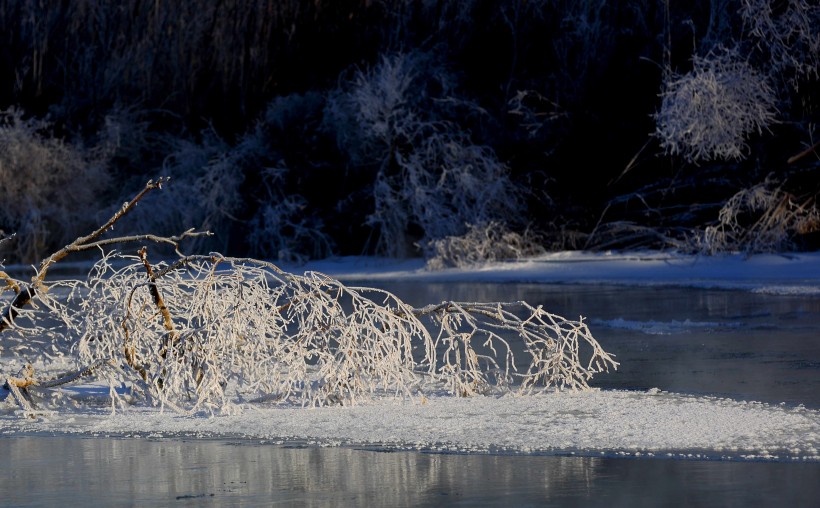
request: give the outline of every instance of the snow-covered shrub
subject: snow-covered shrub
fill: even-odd
[[[353,165],[374,167],[376,172],[373,188],[374,209],[367,222],[379,231],[378,250],[390,256],[406,256],[421,251],[428,256],[433,255],[432,240],[465,234],[468,223],[487,223],[496,220],[512,223],[521,216],[524,208],[521,189],[511,180],[507,169],[490,148],[473,143],[469,132],[448,117],[449,108],[470,105],[452,99],[453,87],[446,71],[424,54],[410,53],[384,57],[372,69],[357,72],[352,80],[329,97],[326,116],[330,125],[336,130],[340,146],[349,153]]]
[[[372,69],[356,71],[351,81],[329,95],[325,115],[331,128],[336,132],[340,147],[349,154],[355,164],[384,163],[386,156],[400,144],[409,143],[416,135],[416,130],[425,121],[418,116],[425,112],[415,109],[425,98],[428,86],[427,80],[444,77],[445,73],[437,73],[435,78],[417,75],[430,62],[423,55],[412,53],[382,58]],[[449,89],[445,81],[436,83],[445,90]]]
[[[776,96],[766,77],[741,58],[736,50],[721,50],[702,56],[693,57],[693,69],[685,75],[669,74],[664,79],[661,109],[656,115],[656,135],[666,153],[681,156],[693,161],[706,161],[714,159],[742,159],[747,151],[746,141],[751,134],[760,133],[775,121]]]
[[[464,234],[468,222],[483,223],[499,220],[514,222],[523,212],[521,193],[507,175],[506,168],[489,148],[473,145],[456,133],[442,135],[433,132],[430,138],[418,141],[423,144],[406,155],[395,153],[395,161],[400,170],[398,175],[380,173],[375,188],[375,209],[369,223],[380,226],[383,235],[387,229],[386,242],[397,242],[407,237],[407,224],[418,224],[424,234],[418,242],[427,258],[434,253],[431,244],[434,240]]]
[[[788,0],[777,2],[770,0],[741,0],[740,12],[747,33],[754,37],[757,47],[763,51],[770,74],[774,76],[783,77],[783,73],[793,73],[793,83],[802,78],[820,78],[820,5],[816,1],[796,0]]]
[[[512,231],[503,223],[492,221],[485,224],[467,224],[468,232],[460,236],[454,236],[437,239],[431,242],[431,248],[434,253],[433,257],[429,258],[426,265],[428,269],[435,270],[451,267],[467,267],[488,262],[516,259],[533,256],[545,253],[541,239],[526,230],[523,234]]]
[[[820,211],[814,198],[801,199],[786,191],[775,182],[768,180],[749,188],[741,190],[729,199],[720,210],[717,223],[706,228],[701,237],[701,250],[711,254],[719,252],[743,252],[748,253],[771,252],[779,252],[793,248],[796,236],[820,230]]]
[[[96,157],[83,147],[73,145],[52,135],[48,122],[32,118],[25,118],[21,110],[11,109],[0,112],[0,221],[0,229],[9,234],[16,233],[15,239],[3,245],[3,249],[17,261],[31,262],[44,256],[47,250],[66,243],[94,224],[97,211],[92,205],[106,189],[110,181],[104,158]]]

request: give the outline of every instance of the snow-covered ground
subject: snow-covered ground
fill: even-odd
[[[0,433],[39,432],[74,432],[96,434],[238,436],[277,442],[295,440],[323,446],[340,444],[407,449],[527,453],[616,454],[745,459],[820,460],[820,410],[670,393],[659,390],[625,391],[596,389],[584,392],[559,392],[530,396],[476,397],[472,398],[432,397],[422,400],[394,400],[368,401],[352,407],[299,408],[252,405],[233,415],[189,416],[148,408],[132,408],[112,415],[105,409],[81,409],[59,414],[44,414],[33,420],[23,418],[7,404],[0,411]],[[774,294],[820,296],[820,253],[754,256],[747,259],[741,256],[697,258],[657,253],[604,254],[558,253],[527,261],[512,262],[468,270],[426,271],[420,261],[397,262],[388,260],[349,258],[326,260],[290,270],[316,270],[344,280],[535,282],[578,284],[672,285],[746,290]],[[77,393],[94,392],[94,385],[68,387]]]

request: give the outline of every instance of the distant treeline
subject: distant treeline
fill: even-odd
[[[313,0],[69,1],[6,0],[0,6],[0,229],[16,237],[0,243],[6,262],[29,261],[87,229],[151,177],[171,175],[171,186],[131,219],[130,227],[164,234],[199,226],[217,233],[203,248],[281,259],[300,259],[337,254],[425,255],[434,267],[529,255],[553,249],[672,248],[703,253],[820,248],[818,122],[820,118],[820,8],[814,0],[703,0],[682,3],[665,0]]]

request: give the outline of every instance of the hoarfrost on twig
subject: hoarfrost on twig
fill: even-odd
[[[523,302],[501,303],[444,302],[415,309],[390,292],[373,288],[349,286],[318,272],[288,273],[272,263],[250,258],[229,258],[218,254],[182,256],[179,241],[208,233],[189,230],[177,236],[140,235],[105,239],[101,237],[145,196],[167,180],[151,181],[103,225],[44,259],[28,284],[0,272],[12,296],[0,320],[3,341],[16,341],[42,364],[50,356],[73,359],[76,369],[45,380],[28,367],[23,376],[7,377],[6,387],[28,415],[33,408],[28,389],[44,391],[91,375],[108,381],[112,406],[138,400],[184,412],[227,410],[244,401],[277,401],[307,405],[346,404],[381,396],[412,397],[437,392],[468,396],[483,393],[529,392],[552,388],[586,388],[592,375],[618,365],[593,337],[583,320],[571,321]],[[48,269],[70,253],[98,249],[103,254],[84,279],[46,282]],[[136,256],[102,251],[110,245],[149,242],[173,245],[178,259],[152,265],[146,246]],[[130,398],[123,397],[117,388],[131,386]]]

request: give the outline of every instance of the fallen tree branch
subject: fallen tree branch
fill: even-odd
[[[81,378],[91,376],[100,368],[110,364],[112,362],[100,360],[92,364],[68,373],[51,380],[38,380],[33,385],[34,388],[48,389],[75,382]]]
[[[191,230],[175,237],[139,235],[100,240],[100,235],[133,207],[134,203],[165,180],[149,184],[97,231],[78,239],[45,260],[30,284],[21,286],[7,308],[1,331],[7,330],[23,307],[37,294],[40,305],[26,311],[33,322],[40,317],[54,318],[65,328],[58,333],[38,323],[24,331],[71,344],[59,354],[75,354],[77,364],[89,366],[44,382],[35,378],[32,370],[7,379],[8,390],[27,415],[35,408],[28,390],[53,388],[93,374],[103,366],[111,366],[98,374],[109,383],[113,407],[117,404],[116,388],[130,383],[134,398],[186,413],[230,407],[238,401],[265,400],[306,405],[351,404],[361,397],[396,396],[409,397],[442,391],[461,396],[568,388],[584,390],[593,374],[617,368],[618,364],[593,338],[583,319],[569,320],[523,302],[491,303],[448,301],[415,309],[387,290],[349,286],[320,272],[290,273],[269,262],[248,258],[232,258],[218,254],[181,256],[177,243],[186,237],[201,234]],[[66,283],[68,296],[46,295],[45,273],[68,253],[138,240],[173,244],[180,258],[168,263],[150,263],[144,246],[137,257],[105,253],[84,279]]]
[[[90,365],[68,373],[53,379],[43,380],[35,378],[33,367],[29,364],[25,365],[17,375],[16,377],[7,377],[1,388],[9,390],[16,403],[24,412],[27,416],[31,416],[37,408],[28,389],[39,389],[43,390],[50,389],[78,381],[79,379],[93,375],[98,369],[111,363],[110,361],[97,361]]]

